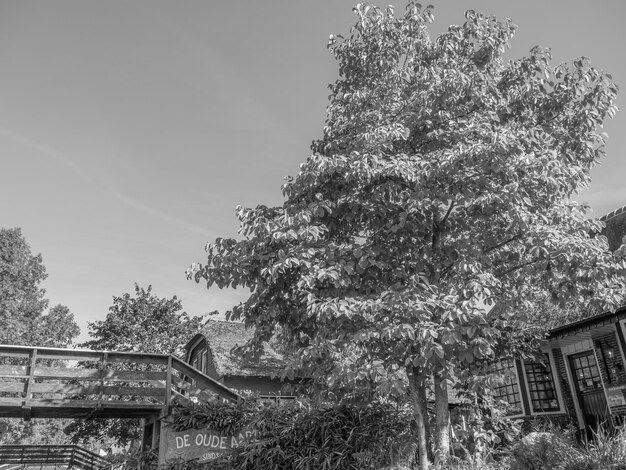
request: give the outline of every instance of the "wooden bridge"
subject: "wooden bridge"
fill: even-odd
[[[126,352],[111,352],[74,349],[5,345],[0,345],[0,417],[20,417],[26,420],[33,418],[155,418],[167,416],[174,399],[205,400],[216,396],[233,401],[242,399],[238,394],[177,358],[170,355]]]

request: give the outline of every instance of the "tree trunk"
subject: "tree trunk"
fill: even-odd
[[[431,468],[432,457],[430,429],[428,419],[426,390],[427,382],[426,378],[422,373],[419,368],[408,366],[407,373],[409,384],[410,394],[413,404],[414,414],[417,430],[417,446],[419,457],[419,468],[422,470],[427,470]]]
[[[448,392],[446,382],[439,375],[435,374],[434,379],[435,407],[436,418],[434,436],[435,452],[435,465],[438,469],[450,456],[450,418],[448,398]]]

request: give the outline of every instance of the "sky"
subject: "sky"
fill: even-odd
[[[283,177],[297,174],[299,164],[307,158],[311,141],[321,136],[330,84],[338,77],[337,65],[326,48],[329,34],[347,34],[354,21],[353,2],[346,0],[247,0],[107,0],[0,0],[0,228],[20,227],[34,253],[41,253],[49,276],[44,284],[51,305],[67,304],[82,329],[81,340],[87,339],[87,323],[105,318],[114,297],[150,285],[159,297],[178,296],[189,315],[202,315],[214,310],[224,312],[246,297],[246,291],[210,289],[187,280],[184,272],[192,262],[205,262],[204,245],[217,237],[237,237],[235,206],[280,205]],[[438,0],[435,4],[432,37],[442,33],[451,24],[462,24],[467,8],[509,18],[520,28],[512,43],[511,57],[524,57],[535,44],[551,48],[555,63],[587,56],[626,90],[626,3],[622,0],[552,0],[548,1]],[[591,203],[596,217],[626,204],[626,111],[604,125],[609,137],[606,160],[594,172],[592,185],[576,199]],[[394,3],[400,13],[405,3]]]

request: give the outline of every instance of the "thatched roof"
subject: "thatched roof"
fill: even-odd
[[[626,205],[600,218],[605,224],[605,228],[602,232],[608,239],[610,251],[615,251],[622,243],[622,239],[626,234]]]
[[[234,348],[245,345],[253,336],[253,329],[245,329],[244,323],[211,320],[205,323],[200,333],[206,340],[212,354],[214,365],[218,376],[271,376],[279,374],[285,367],[284,356],[269,343],[264,343],[264,353],[256,359],[244,360],[239,356],[233,353]],[[188,343],[188,347],[197,340],[198,335]]]

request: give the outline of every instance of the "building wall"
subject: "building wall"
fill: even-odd
[[[564,420],[571,422],[574,426],[579,426],[577,415],[576,413],[575,396],[568,378],[564,354],[560,348],[553,348],[551,351],[556,365],[555,378],[558,382],[560,388],[563,401],[562,406],[566,413],[563,416],[567,418]]]
[[[273,379],[269,377],[232,376],[223,376],[223,382],[227,387],[242,391],[251,391],[263,395],[281,395],[281,389],[286,384],[278,379]]]
[[[608,404],[611,414],[617,416],[626,414],[626,372],[624,369],[624,360],[620,353],[617,336],[614,332],[613,332],[594,338],[593,343],[602,380],[606,391]]]

